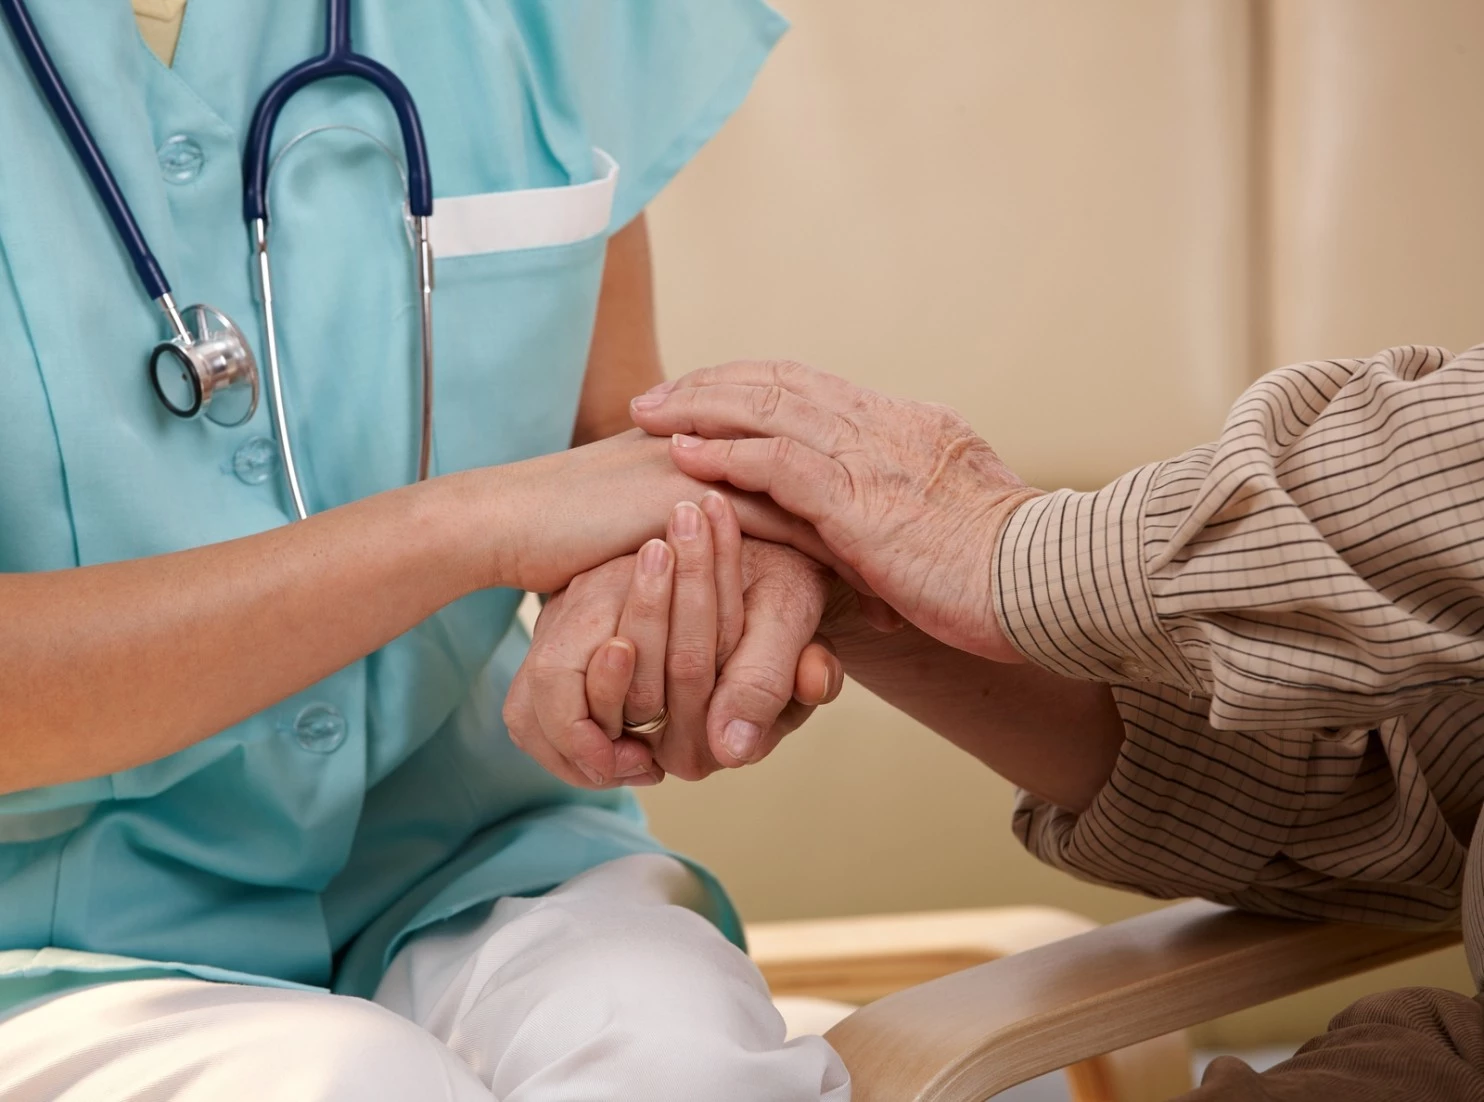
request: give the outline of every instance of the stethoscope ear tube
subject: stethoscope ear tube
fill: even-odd
[[[0,8],[36,81],[72,145],[136,269],[144,288],[165,315],[173,336],[153,347],[148,366],[151,385],[169,413],[185,419],[200,415],[229,428],[246,423],[257,409],[260,385],[256,361],[241,330],[219,311],[200,304],[178,311],[169,286],[103,156],[47,52],[23,0],[0,0]],[[273,412],[284,471],[297,517],[309,515],[298,474],[284,402],[268,249],[268,183],[273,129],[284,104],[302,87],[326,77],[354,76],[372,83],[388,98],[399,120],[406,164],[405,183],[413,237],[421,328],[422,416],[417,478],[428,478],[431,460],[433,368],[431,297],[435,265],[427,226],[433,207],[431,176],[421,123],[410,93],[400,79],[383,65],[351,50],[350,0],[327,0],[325,54],[290,69],[260,98],[251,123],[244,160],[244,214],[251,229],[265,319]]]
[[[71,144],[117,232],[149,297],[158,300],[170,294],[170,287],[108,165],[67,89],[33,23],[24,0],[0,0],[0,13],[5,16],[15,40],[46,100]]]
[[[328,0],[326,19],[326,48],[323,54],[291,68],[267,89],[255,108],[246,139],[243,168],[244,187],[243,206],[244,219],[249,225],[268,218],[267,190],[273,132],[280,113],[290,98],[304,87],[321,79],[349,76],[368,81],[385,95],[398,119],[406,160],[409,211],[414,218],[432,217],[433,205],[431,175],[422,125],[413,98],[403,82],[390,69],[375,60],[354,52],[351,45],[349,0]]]

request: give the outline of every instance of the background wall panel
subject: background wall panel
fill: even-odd
[[[653,207],[662,344],[671,372],[745,355],[797,357],[880,389],[954,404],[1032,483],[1085,488],[1214,436],[1234,395],[1266,366],[1312,356],[1366,352],[1400,340],[1470,343],[1476,338],[1484,212],[1469,174],[1484,126],[1475,43],[1484,40],[1484,6],[1464,0],[1252,0],[1037,0],[787,0],[778,4],[795,22],[740,114]],[[1082,884],[1031,861],[1009,837],[1010,787],[958,751],[855,688],[760,766],[688,786],[672,781],[644,795],[658,833],[716,868],[753,919],[1028,902],[1061,905],[1107,922],[1153,905],[1135,896]],[[1209,1043],[1250,1044],[1306,1037],[1361,991],[1408,983],[1467,984],[1460,952],[1384,972],[1208,1028]]]

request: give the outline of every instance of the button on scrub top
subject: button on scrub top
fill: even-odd
[[[513,618],[520,594],[488,590],[461,600],[375,653],[257,716],[167,758],[114,775],[0,797],[0,1010],[77,983],[166,973],[371,993],[391,955],[415,930],[498,896],[539,893],[602,861],[658,848],[628,792],[587,793],[564,786],[511,746],[500,721],[502,698],[526,647]],[[438,203],[458,213],[441,228],[435,206],[436,473],[519,460],[567,446],[586,362],[607,235],[630,220],[735,108],[785,24],[758,0],[667,0],[663,6],[595,0],[487,0],[433,4],[357,3],[355,42],[410,86],[426,128]],[[236,430],[168,416],[147,386],[144,358],[161,329],[103,212],[7,34],[0,41],[0,539],[0,572],[47,570],[155,555],[256,533],[288,522],[266,405]],[[33,14],[182,302],[207,301],[238,320],[261,355],[264,339],[241,214],[241,144],[256,99],[278,73],[321,50],[322,6],[294,0],[190,0],[173,68],[163,66],[140,39],[129,5],[112,0],[32,0]],[[397,167],[361,135],[327,129],[295,145],[279,163],[269,197],[288,404],[310,502],[321,510],[408,482],[416,464],[416,314]],[[330,81],[296,95],[277,126],[277,147],[318,126],[354,126],[401,148],[387,100],[351,81]]]

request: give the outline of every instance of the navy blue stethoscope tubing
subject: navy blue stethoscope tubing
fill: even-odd
[[[55,66],[32,20],[23,0],[0,0],[0,9],[10,26],[19,49],[81,162],[117,232],[149,297],[158,300],[170,293],[170,287],[107,163]]]
[[[273,129],[285,104],[297,91],[318,80],[341,76],[356,77],[371,83],[383,93],[395,111],[402,137],[407,170],[409,212],[415,217],[431,217],[433,207],[432,184],[422,125],[411,95],[401,80],[385,66],[351,49],[350,0],[328,0],[326,14],[326,52],[291,68],[272,84],[258,101],[249,129],[244,157],[244,219],[249,223],[267,218],[267,182]]]
[[[298,90],[320,79],[341,76],[357,77],[371,83],[387,97],[399,121],[407,168],[410,212],[415,217],[431,217],[433,205],[431,176],[420,118],[408,88],[387,67],[351,49],[350,0],[327,0],[325,53],[288,70],[260,97],[251,122],[244,159],[244,218],[249,222],[267,219],[267,180],[273,128],[285,104]],[[53,62],[23,0],[0,0],[0,11],[9,23],[17,45],[76,153],[151,299],[158,300],[170,294],[169,284],[104,157]]]

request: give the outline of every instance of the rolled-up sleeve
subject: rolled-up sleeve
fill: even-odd
[[[1454,359],[1439,349],[1402,347],[1369,359],[1304,364],[1264,376],[1237,402],[1217,443],[1133,472],[1097,493],[1052,493],[1019,507],[1001,535],[994,558],[997,612],[1010,640],[1030,659],[1066,675],[1112,683],[1126,738],[1112,775],[1089,809],[1076,814],[1022,794],[1014,817],[1017,834],[1037,857],[1080,876],[1165,897],[1192,895],[1281,914],[1407,924],[1447,924],[1457,918],[1471,833],[1484,790],[1484,348]]]

